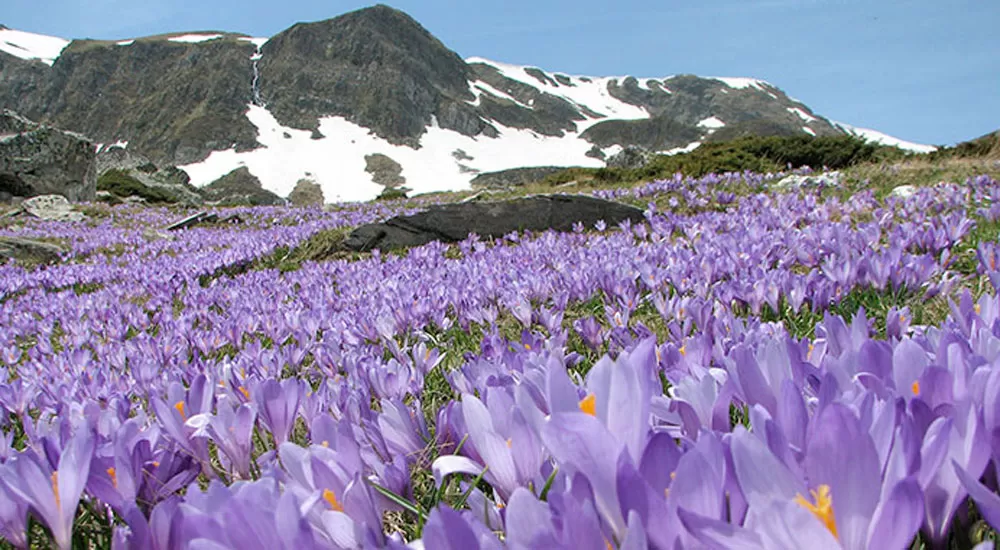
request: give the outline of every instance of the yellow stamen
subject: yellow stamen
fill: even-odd
[[[331,510],[339,512],[344,512],[344,508],[338,500],[335,494],[332,490],[328,489],[324,489],[323,494],[323,498],[329,505]]]
[[[179,401],[174,404],[174,407],[185,421],[188,419],[185,413],[185,406],[183,401]]]
[[[158,468],[160,466],[160,462],[158,461],[152,461],[151,464],[156,468]]]
[[[672,481],[676,479],[676,471],[672,471],[669,476]]]
[[[106,470],[112,482],[113,486],[116,490],[118,486],[116,474],[116,471],[114,467],[111,467]]]
[[[606,539],[604,540],[605,544],[606,550],[614,550],[614,547],[611,542]]]
[[[686,356],[686,347],[687,346],[683,345],[678,349],[679,353],[683,356]]]
[[[811,360],[811,356],[813,352],[815,347],[813,343],[809,343],[808,351],[807,356],[807,360]]]
[[[321,444],[322,447],[327,448],[329,447],[329,443],[327,440],[323,440]]]
[[[919,381],[914,381],[911,386],[912,393],[917,397],[920,393],[920,386]]]
[[[532,349],[530,345],[530,344],[525,343],[524,346],[526,350],[530,351]]]
[[[243,386],[239,386],[237,389],[240,391],[247,400],[250,400],[250,395],[248,390]]]
[[[981,312],[981,307],[978,303],[974,305],[974,310],[977,315],[979,315]]]
[[[802,506],[811,512],[822,522],[836,539],[838,536],[832,503],[832,499],[829,486],[825,484],[821,484],[816,490],[810,490],[815,505],[800,494],[796,495],[795,502]]]
[[[51,475],[51,481],[57,509],[61,507],[58,480],[58,472],[53,472]]]
[[[505,503],[501,501],[502,502],[497,502],[496,506],[497,506],[498,509],[504,509],[506,505],[505,504]]]
[[[508,448],[512,448],[512,438],[508,438],[506,441],[506,444]]]
[[[584,399],[580,401],[579,406],[581,411],[592,416],[596,416],[596,397],[594,393],[589,393]]]

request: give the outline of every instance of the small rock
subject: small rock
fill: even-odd
[[[69,201],[63,195],[43,195],[27,199],[21,204],[21,208],[30,215],[44,220],[59,221],[81,221],[85,219],[85,214],[75,211]]]
[[[160,231],[150,228],[146,228],[143,232],[144,237],[150,240],[175,240],[176,237],[174,235]]]
[[[901,185],[896,187],[890,192],[890,196],[906,199],[911,197],[917,192],[917,188],[912,185]]]
[[[806,176],[794,175],[787,176],[776,183],[775,187],[779,189],[795,189],[813,187],[839,187],[841,184],[841,174],[838,170],[830,172]]]
[[[117,205],[122,203],[122,200],[112,193],[108,191],[100,190],[96,192],[95,201],[105,203],[111,205]]]

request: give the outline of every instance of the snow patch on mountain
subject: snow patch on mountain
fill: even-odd
[[[815,131],[810,128],[806,126],[803,126],[802,129],[804,132],[810,135],[815,137],[817,135]]]
[[[130,40],[125,40],[117,42],[116,45],[121,46],[128,46],[134,43],[136,41],[133,39],[128,39]]]
[[[417,193],[468,189],[474,173],[495,171],[525,166],[566,165],[601,167],[604,162],[586,155],[593,145],[573,133],[560,137],[541,135],[532,131],[505,127],[494,123],[500,135],[497,139],[483,136],[470,137],[442,128],[433,121],[421,140],[419,149],[389,143],[365,128],[352,123],[341,117],[326,117],[320,120],[319,131],[325,138],[312,139],[311,132],[282,126],[265,107],[249,104],[247,116],[258,130],[257,141],[263,146],[251,151],[237,152],[233,149],[213,152],[205,161],[180,167],[188,173],[194,186],[204,186],[235,169],[244,166],[260,179],[264,188],[286,197],[299,180],[307,175],[321,186],[327,199],[333,201],[363,201],[375,198],[385,188],[372,182],[372,176],[365,171],[365,155],[381,153],[400,163],[406,187]],[[463,160],[457,160],[455,153],[458,149],[464,151]]]
[[[488,94],[498,98],[508,100],[520,106],[529,109],[533,109],[532,105],[525,104],[519,101],[515,98],[507,93],[497,89],[486,82],[480,81],[470,82],[470,91],[475,95],[476,100],[468,102],[474,106],[480,106],[483,93]]]
[[[542,92],[562,98],[580,107],[585,107],[603,116],[597,118],[591,117],[576,124],[580,132],[606,118],[625,120],[647,119],[651,115],[644,108],[624,102],[612,96],[608,85],[621,83],[627,77],[595,77],[568,75],[541,71],[546,78],[541,80],[527,72],[531,67],[502,63],[479,57],[466,58],[466,63],[482,63],[493,67],[506,77],[533,87]],[[559,79],[568,79],[569,85],[559,83]],[[642,81],[653,79],[638,79]]]
[[[270,39],[266,37],[252,37],[246,36],[248,37],[240,37],[239,40],[250,42],[256,46],[259,49]]]
[[[806,123],[810,123],[818,120],[817,118],[809,114],[801,108],[791,107],[786,109],[791,113],[796,115],[800,118]]]
[[[894,146],[904,150],[919,153],[929,153],[937,150],[938,147],[906,141],[875,130],[853,126],[845,123],[832,121],[830,122],[850,134],[863,139],[869,142],[890,146]]]
[[[64,39],[5,28],[0,31],[0,50],[6,53],[25,60],[38,60],[51,66],[70,42]]]
[[[168,38],[169,41],[183,43],[198,43],[216,39],[222,37],[222,34],[215,33],[217,34],[187,34]]]
[[[758,79],[743,77],[704,77],[720,81],[727,85],[729,87],[735,89],[741,89],[754,88],[763,91],[767,91],[765,87],[774,87],[769,83]]]
[[[672,149],[660,152],[659,154],[668,155],[668,156],[673,155],[691,152],[698,148],[702,143],[700,141],[690,142],[687,146]]]
[[[697,123],[697,126],[711,130],[715,130],[726,126],[725,122],[714,116],[706,118]]]

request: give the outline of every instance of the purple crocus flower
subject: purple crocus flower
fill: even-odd
[[[47,462],[30,453],[23,453],[16,458],[13,470],[6,469],[7,476],[14,474],[19,477],[5,479],[4,483],[36,512],[40,518],[51,530],[57,546],[62,549],[71,549],[72,530],[78,504],[86,484],[95,447],[93,433],[88,426],[81,426],[60,455],[57,469],[52,472]]]
[[[260,384],[255,394],[261,421],[270,429],[278,446],[287,441],[295,422],[297,416],[301,398],[305,391],[305,382],[300,380],[288,379],[279,382],[273,379],[268,379]]]

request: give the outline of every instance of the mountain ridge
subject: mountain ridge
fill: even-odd
[[[788,96],[776,86],[759,79],[681,75],[653,78],[581,76],[498,62],[479,57],[461,58],[406,13],[380,4],[317,22],[298,23],[267,39],[219,31],[175,33],[117,41],[67,40],[0,29],[0,105],[39,121],[86,134],[101,143],[125,142],[158,164],[182,166],[196,185],[204,185],[244,165],[270,190],[285,196],[303,176],[318,182],[329,199],[360,200],[375,197],[383,190],[365,169],[365,156],[383,154],[401,166],[402,185],[417,192],[466,188],[477,173],[528,166],[567,165],[600,166],[607,157],[630,145],[661,152],[689,150],[701,143],[749,135],[839,135],[851,132]]]

